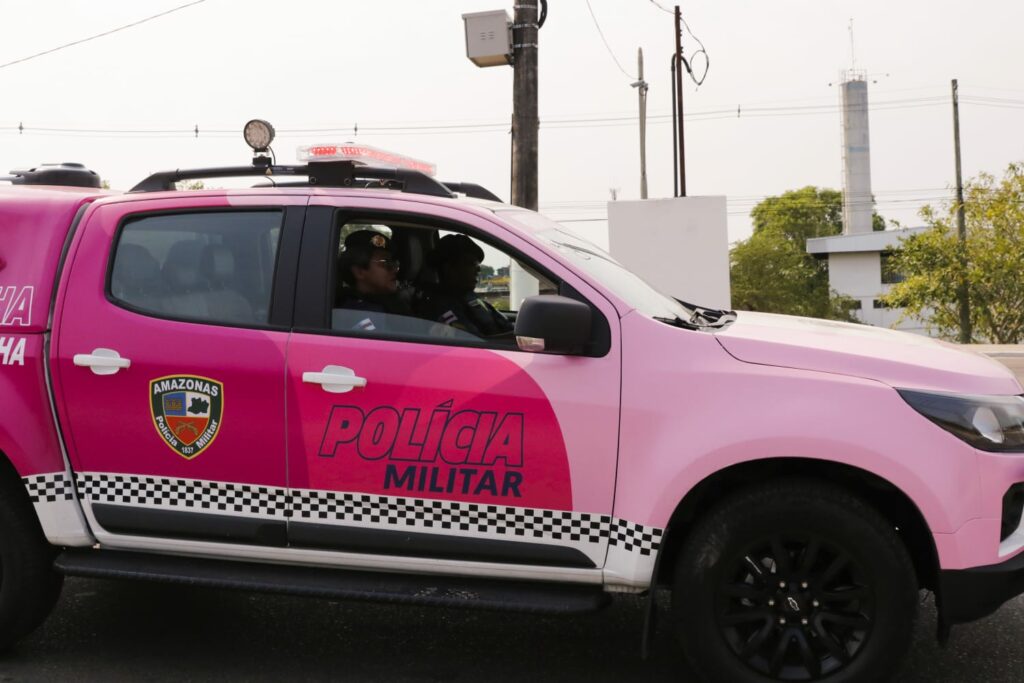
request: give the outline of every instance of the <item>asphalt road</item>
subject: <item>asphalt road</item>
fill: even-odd
[[[602,612],[570,618],[326,601],[164,585],[71,579],[51,619],[12,652],[0,658],[0,681],[269,681],[506,682],[690,681],[695,677],[685,669],[667,631],[660,628],[652,658],[644,663],[639,656],[640,599],[621,599]],[[955,629],[951,643],[942,651],[934,641],[935,607],[929,598],[923,606],[915,643],[899,681],[903,683],[1019,682],[1024,678],[1024,599],[1014,600],[989,619]],[[664,617],[667,604],[663,600],[659,614]]]

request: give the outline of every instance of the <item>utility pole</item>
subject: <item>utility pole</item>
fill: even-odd
[[[640,160],[640,187],[641,199],[648,199],[648,192],[646,166],[646,144],[645,140],[646,128],[646,107],[648,84],[644,81],[643,66],[643,55],[642,48],[638,48],[638,80],[632,85],[638,89],[639,107]]]
[[[680,7],[676,4],[674,13],[675,21],[675,43],[676,47],[675,60],[675,89],[676,99],[675,106],[677,114],[678,158],[680,196],[685,197],[687,193],[686,188],[685,159],[683,106],[682,77],[683,62],[681,40],[681,14]]]
[[[539,129],[538,106],[538,0],[520,0],[515,6],[513,29],[513,53],[514,61],[512,143],[512,204],[533,210],[538,209],[538,141]]]
[[[967,248],[961,161],[957,78],[951,81],[952,93],[955,158],[957,218],[958,241],[959,251],[958,255],[961,275],[957,290],[960,325],[960,332],[959,341],[963,344],[969,344],[972,338],[967,271]]]

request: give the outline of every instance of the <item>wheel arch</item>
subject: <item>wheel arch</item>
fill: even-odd
[[[0,449],[0,495],[14,496],[18,504],[24,506],[33,511],[32,515],[36,522],[40,535],[43,535],[42,527],[34,508],[30,495],[22,477],[12,461],[2,449]]]
[[[691,489],[676,507],[667,526],[655,579],[661,586],[671,583],[673,567],[695,521],[720,499],[737,491],[774,479],[790,477],[823,480],[842,487],[861,498],[889,520],[906,547],[914,564],[919,586],[935,590],[939,568],[938,553],[930,530],[920,509],[904,492],[890,482],[866,470],[842,463],[808,458],[772,458],[738,463],[708,476]]]

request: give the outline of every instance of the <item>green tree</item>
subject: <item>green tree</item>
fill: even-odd
[[[835,235],[842,232],[842,193],[831,189],[809,186],[764,199],[751,212],[754,230],[751,237],[735,245],[730,254],[731,284],[733,305],[740,309],[852,321],[857,321],[851,312],[857,301],[829,289],[827,261],[806,253],[806,239]],[[875,214],[873,220],[875,230],[884,229],[885,220]]]
[[[884,299],[891,306],[905,308],[904,316],[920,319],[932,333],[954,341],[959,335],[959,312],[956,285],[966,276],[973,332],[972,341],[1011,344],[1024,342],[1024,163],[1009,164],[1002,180],[984,173],[966,183],[964,205],[967,234],[965,257],[962,261],[956,226],[956,204],[948,203],[938,210],[926,205],[920,214],[930,229],[901,241],[901,248],[893,253],[890,264],[906,278],[893,287]]]

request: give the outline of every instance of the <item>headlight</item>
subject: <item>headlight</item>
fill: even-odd
[[[1024,452],[1024,396],[974,396],[903,390],[898,390],[902,398],[912,407],[931,421],[978,449],[999,452]]]

